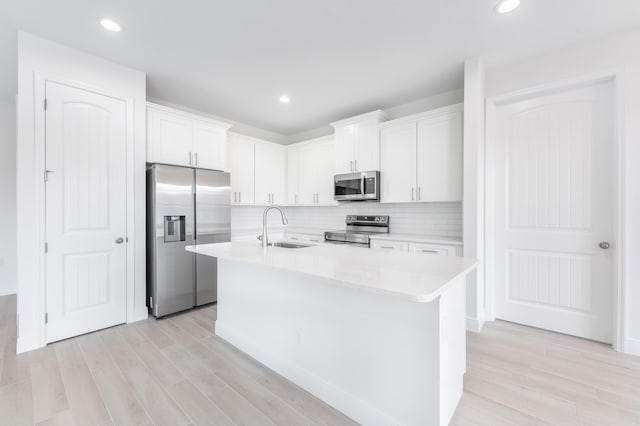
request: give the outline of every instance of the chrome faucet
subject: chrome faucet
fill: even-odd
[[[278,206],[269,206],[264,210],[263,215],[262,238],[261,237],[262,243],[262,247],[265,248],[268,246],[267,235],[267,219],[268,213],[271,209],[275,209],[279,211],[281,215],[283,225],[287,225],[288,221],[287,217],[283,210]]]

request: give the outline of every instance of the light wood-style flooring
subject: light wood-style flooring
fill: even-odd
[[[352,421],[319,400],[217,338],[213,333],[217,307],[210,306],[157,321],[152,319],[134,324],[120,326],[57,343],[26,354],[15,355],[15,295],[0,298],[0,425],[36,424],[59,425],[184,425],[193,424],[216,425],[351,425]],[[457,425],[529,425],[552,424],[609,425],[640,424],[640,358],[618,354],[605,345],[504,322],[496,322],[485,327],[482,334],[468,333],[468,371],[465,377],[465,393],[451,423]]]

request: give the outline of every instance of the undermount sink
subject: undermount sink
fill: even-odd
[[[301,248],[309,247],[313,246],[308,244],[304,244],[285,242],[271,242],[273,243],[268,243],[268,246],[274,247],[289,248]]]

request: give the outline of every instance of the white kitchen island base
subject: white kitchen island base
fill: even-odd
[[[284,271],[271,266],[255,265],[221,257],[218,264],[218,316],[215,333],[241,350],[358,422],[367,425],[447,425],[462,394],[466,359],[464,276],[457,277],[434,301],[423,303],[343,285],[331,279],[298,272]]]

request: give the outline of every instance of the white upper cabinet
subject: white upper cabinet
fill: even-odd
[[[418,201],[462,201],[462,168],[463,156],[462,152],[463,132],[462,111],[458,110],[432,117],[425,118],[417,122],[417,175]]]
[[[381,128],[381,150],[380,187],[382,202],[394,203],[415,201],[416,193],[416,144],[417,134],[415,121],[388,127]]]
[[[257,205],[280,204],[286,203],[286,148],[280,145],[250,137],[233,133],[229,133],[228,158],[231,175],[231,203],[235,205],[253,204]]]
[[[254,204],[255,200],[254,187],[255,179],[254,163],[255,155],[255,144],[253,140],[240,135],[230,133],[228,139],[228,163],[231,176],[231,203],[236,205],[241,204]]]
[[[287,149],[287,204],[294,205],[299,203],[299,147],[293,146],[289,146]]]
[[[218,170],[227,170],[227,131],[231,125],[182,111],[154,104],[147,103],[147,127],[148,131],[147,146],[147,162],[206,168]]]
[[[288,194],[287,199],[289,205],[335,205],[338,203],[333,199],[334,153],[334,146],[333,137],[326,137],[293,145],[287,146]]]
[[[384,119],[385,114],[380,110],[332,123],[335,130],[334,165],[334,173],[339,174],[362,171],[379,170],[380,166],[379,127],[380,121]]]
[[[196,121],[193,128],[194,142],[193,148],[194,152],[194,162],[196,167],[218,170],[227,170],[227,130],[205,122]]]
[[[387,203],[408,202],[462,201],[462,103],[451,106],[387,122],[381,125],[381,168],[381,202]]]
[[[255,147],[255,204],[286,204],[286,154],[284,146],[272,143],[266,143],[256,142]]]
[[[193,132],[192,124],[190,120],[179,115],[151,109],[148,109],[147,115],[148,125],[147,161],[151,163],[161,163],[187,166],[191,166],[193,161],[193,150],[192,146]]]

